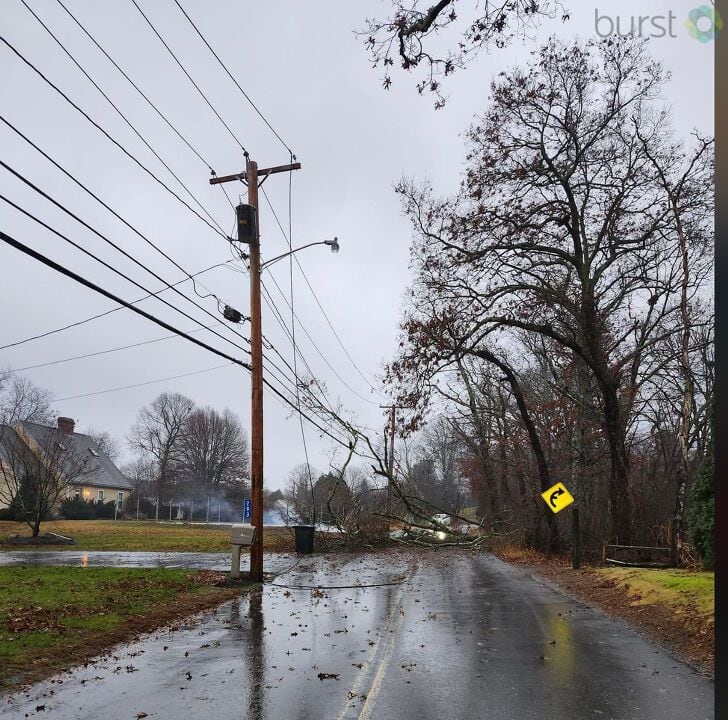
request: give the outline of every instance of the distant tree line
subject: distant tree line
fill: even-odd
[[[249,495],[249,455],[247,437],[238,417],[227,408],[221,412],[209,407],[197,407],[191,399],[179,393],[162,393],[151,403],[140,410],[127,438],[130,447],[138,454],[137,459],[123,468],[126,475],[133,480],[137,495],[169,508],[169,504],[196,503],[200,509],[211,498],[215,508],[223,503],[222,519],[239,518],[242,511],[243,498]],[[164,517],[165,510],[160,510],[160,517]]]

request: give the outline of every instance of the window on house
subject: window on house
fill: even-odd
[[[103,501],[104,499],[104,491],[103,489],[99,489],[97,492],[97,500],[99,501]]]
[[[117,494],[117,510],[121,510],[123,506],[123,496],[124,496],[123,492],[119,491]]]
[[[58,448],[62,451],[64,451],[67,449],[65,445],[63,443],[59,442],[57,444]]]
[[[93,448],[89,448],[89,451],[91,455],[95,457],[99,457],[99,453]]]

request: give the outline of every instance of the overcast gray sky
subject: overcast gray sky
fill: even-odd
[[[296,329],[300,347],[316,376],[362,425],[381,429],[384,421],[377,397],[359,371],[377,388],[382,365],[395,353],[400,304],[408,282],[409,229],[391,186],[403,175],[430,180],[442,193],[455,190],[464,161],[463,135],[473,116],[487,108],[489,82],[501,70],[528,57],[533,45],[518,43],[483,57],[447,82],[448,102],[443,110],[433,111],[433,98],[416,94],[413,78],[394,71],[392,89],[386,92],[353,31],[369,16],[387,13],[389,2],[248,2],[183,0],[183,6],[303,165],[292,177],[294,246],[339,236],[341,251],[336,256],[320,245],[297,256],[357,369],[340,347],[295,265],[295,310],[305,329]],[[155,183],[4,46],[0,44],[2,115],[191,273],[231,258],[225,241]],[[130,0],[63,0],[78,19],[221,175],[243,169],[242,151],[180,71]],[[713,45],[691,39],[684,22],[695,1],[593,3],[570,0],[571,21],[544,23],[537,36],[594,37],[595,12],[628,22],[631,15],[673,15],[674,36],[652,39],[653,52],[674,75],[667,92],[678,132],[713,131]],[[233,231],[234,215],[221,189],[208,185],[208,168],[151,111],[54,0],[26,0],[226,231]],[[114,304],[3,244],[0,248],[0,346],[37,335],[113,308]],[[212,368],[224,361],[178,338],[90,358],[29,370],[22,373],[60,399]],[[260,167],[288,162],[288,153],[238,92],[171,0],[137,0],[141,6]],[[250,378],[240,368],[231,366],[184,378],[54,403],[56,412],[75,418],[78,428],[105,430],[122,441],[140,408],[162,391],[180,391],[201,405],[234,409],[249,429]],[[183,191],[18,0],[1,1],[2,35],[99,123],[181,196]],[[1,158],[171,283],[185,276],[72,183],[4,125],[0,124]],[[169,333],[125,309],[75,328],[0,351],[0,368],[20,368],[161,337]],[[0,226],[7,233],[129,300],[144,294],[1,202]],[[0,168],[1,193],[156,292],[161,284]],[[270,488],[283,487],[288,470],[304,460],[298,421],[274,396],[265,394],[265,483]],[[220,267],[201,276],[201,283],[244,313],[248,312],[248,277]],[[261,239],[264,258],[283,253],[287,245],[261,194]],[[264,185],[282,222],[287,226],[288,177],[277,174]],[[324,471],[331,460],[331,442],[306,427],[311,464]],[[264,304],[264,334],[291,361],[291,345]],[[139,305],[187,332],[197,326],[152,298]],[[243,353],[206,331],[194,335],[241,358]],[[162,296],[209,324],[214,321],[168,291]],[[277,263],[272,273],[285,294],[288,288],[288,261]],[[287,320],[290,312],[270,277],[263,279]],[[245,188],[236,183],[227,187],[235,204]],[[189,281],[179,288],[194,297]],[[215,313],[210,298],[199,302]]]

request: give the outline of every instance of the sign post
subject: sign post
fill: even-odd
[[[573,507],[572,512],[572,569],[580,569],[581,549],[581,543],[579,517],[579,511],[578,507]]]
[[[563,483],[559,482],[541,494],[542,497],[551,510],[556,514],[575,502],[574,498],[569,492]],[[575,507],[572,510],[572,566],[574,570],[580,568],[581,550],[581,545],[579,515],[579,509]]]

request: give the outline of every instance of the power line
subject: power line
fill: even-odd
[[[295,330],[294,293],[293,268],[292,260],[293,256],[292,237],[292,173],[289,173],[288,208],[289,229],[288,238],[289,254],[290,301],[291,317],[291,335],[293,354],[294,375],[297,377],[297,347]],[[311,491],[313,492],[313,482],[311,474],[309,458],[304,427],[302,419],[299,413],[299,421],[303,448]],[[296,402],[300,412],[300,390],[298,382],[296,384]],[[313,521],[315,522],[315,509]],[[291,153],[291,161],[294,157]]]
[[[124,77],[147,103],[184,143],[200,160],[210,171],[212,175],[216,174],[210,164],[195,148],[179,131],[137,85],[96,40],[82,23],[75,17],[61,0],[57,0],[58,3],[69,16],[93,43]]]
[[[296,313],[292,311],[294,316],[302,330],[311,343],[313,347],[324,362],[345,387],[351,391],[356,396],[365,402],[376,405],[379,404],[374,401],[361,395],[343,378],[333,366],[328,359],[320,349]],[[290,304],[269,268],[266,269],[274,284],[286,303],[290,309]]]
[[[0,160],[0,166],[4,167],[30,187],[47,199],[122,254],[144,269],[150,274],[176,293],[215,320],[219,319],[198,303],[180,291],[142,263],[125,251],[119,246],[52,198],[46,193],[8,166],[4,161]],[[150,291],[145,287],[69,238],[42,221],[37,217],[4,196],[0,195],[1,199],[40,225],[64,240],[98,262],[146,292]],[[156,299],[183,315],[192,321],[202,325],[200,321],[178,308],[159,296],[155,295]],[[214,330],[207,329],[211,332],[239,349],[243,349],[233,341]]]
[[[223,232],[219,230],[193,208],[173,190],[160,179],[119,142],[94,120],[79,106],[72,100],[56,85],[50,80],[34,65],[27,59],[10,43],[4,37],[0,36],[0,40],[20,59],[53,89],[69,104],[81,114],[110,141],[156,182],[160,185],[215,232],[228,239]]]
[[[99,395],[146,386],[166,381],[188,377],[205,373],[224,368],[231,367],[232,363],[226,363],[224,364],[201,370],[181,374],[130,385],[112,388],[78,395],[55,399],[51,402],[57,403],[65,401],[86,398]]]
[[[132,280],[122,273],[101,260],[91,253],[85,250],[76,243],[36,218],[31,214],[21,208],[11,201],[1,195],[0,198],[33,219],[41,225],[68,242],[75,247],[99,262],[106,267],[110,269],[141,288],[142,286]],[[298,387],[299,381],[298,377],[294,375],[297,379],[293,380],[287,376],[285,370],[282,370],[281,367],[267,357],[264,358],[268,366],[272,365],[283,376],[284,380],[282,380],[267,366],[268,371],[284,388],[287,382],[291,383],[294,387]],[[69,360],[79,359],[82,357],[88,357],[103,354],[117,350],[148,344],[155,341],[149,341],[142,343],[137,343],[132,345],[105,351],[98,353],[93,353],[75,358],[68,358],[59,362],[65,362]],[[230,343],[235,347],[249,354],[249,351],[234,343],[208,327],[203,325],[200,329],[209,331]],[[180,310],[177,311],[194,321],[192,317]],[[173,309],[176,309],[164,300],[157,298]],[[56,362],[51,362],[43,365],[52,365],[57,364]],[[243,337],[246,342],[250,342],[247,338]],[[198,320],[198,324],[202,325]],[[286,365],[290,366],[286,361]],[[297,408],[300,410],[300,406]]]
[[[249,96],[244,90],[200,31],[197,26],[184,9],[178,0],[173,0],[187,20],[218,62],[223,69],[236,86],[243,96],[275,136],[288,151],[294,160],[295,156],[290,148]]]
[[[327,417],[331,417],[338,421],[346,432],[351,432],[351,427],[341,419],[331,405],[323,387],[317,384],[324,399],[329,405],[324,405],[320,399],[316,397],[312,390],[302,382],[297,373],[288,361],[264,335],[266,346],[278,355],[286,367],[294,373],[295,381],[291,379],[283,373],[288,381],[294,383],[297,388],[305,387],[312,401],[317,409]],[[290,339],[291,334],[280,311],[273,300],[265,284],[261,282],[262,297],[273,313],[276,320]],[[301,352],[297,344],[295,350],[315,381],[315,375],[305,357]],[[333,428],[333,422],[324,420]],[[278,285],[278,290],[282,295],[282,291]],[[279,370],[279,366],[273,365]]]
[[[291,339],[291,333],[284,321],[280,311],[273,301],[267,288],[264,284],[261,284],[262,295],[265,302],[273,314],[274,317],[288,338]],[[316,382],[322,395],[330,407],[330,401],[323,387],[316,380],[316,376],[307,360],[301,351],[297,343],[294,349],[305,366],[312,379]],[[290,364],[271,342],[264,336],[267,346],[277,354],[288,368],[290,369],[298,376]],[[301,382],[299,377],[299,383]]]
[[[326,321],[344,352],[352,365],[365,382],[370,389],[378,393],[381,397],[385,397],[380,391],[375,388],[362,372],[351,356],[337,332],[321,303],[302,266],[299,260],[294,253],[293,259],[296,263],[305,280],[307,285]],[[265,188],[261,188],[264,196],[269,207],[284,238],[288,243],[288,237],[268,196]],[[373,404],[377,404],[376,402],[362,396],[349,385],[334,369],[327,360],[324,361],[336,375],[357,397]],[[317,347],[299,319],[298,321],[315,347]],[[268,268],[269,275],[273,276]],[[322,353],[316,348],[320,355]]]
[[[375,388],[363,373],[351,356],[348,350],[341,339],[321,303],[302,266],[299,259],[294,254],[293,258],[302,274],[307,285],[325,319],[340,346],[346,355],[352,365],[365,382],[369,388],[378,393],[382,397],[386,397],[376,388]],[[261,188],[270,209],[283,236],[287,239],[286,234],[271,202],[264,188]]]
[[[97,314],[76,322],[33,336],[1,346],[0,350],[11,348],[67,330],[106,316],[126,308],[122,304],[116,307],[102,313]],[[154,293],[150,293],[130,302],[132,305],[137,304],[168,290],[169,288],[166,287]],[[219,263],[194,273],[192,277],[199,275],[217,267],[226,266],[231,260]],[[185,278],[172,285],[178,285],[188,280],[190,278]]]
[[[241,149],[246,156],[248,154],[246,149],[218,112],[198,85],[192,78],[189,73],[168,45],[135,0],[130,0],[134,5],[162,44],[207,104]]]
[[[0,198],[4,201],[27,216],[35,221],[43,227],[47,229],[63,239],[67,242],[109,269],[141,288],[147,290],[144,287],[85,249],[61,233],[56,230],[13,202],[1,195]],[[203,329],[208,330],[222,339],[227,341],[235,347],[244,351],[249,354],[249,351],[236,344],[193,318],[182,310],[180,310],[163,299],[158,297],[159,300],[171,308],[175,309],[186,317],[201,325]],[[298,380],[297,376],[293,382],[279,366],[268,358],[266,358],[267,362],[283,375],[285,380],[297,386]],[[285,383],[280,380],[277,376],[276,379],[285,387]],[[249,343],[248,339],[241,335],[240,336],[242,339]],[[214,320],[215,316],[210,313],[208,313]],[[183,293],[182,296],[189,300]],[[196,306],[200,306],[193,302]],[[272,372],[269,367],[269,372]],[[0,164],[3,164],[1,160]]]
[[[274,387],[264,378],[263,383],[276,395],[311,424],[319,429],[324,434],[332,439],[336,442],[344,447],[349,448],[349,444],[345,442],[328,431],[313,420],[305,413],[297,409],[295,404],[287,398],[278,390]]]
[[[273,316],[289,339],[293,340],[291,333],[280,311],[273,300],[265,284],[261,282],[262,297],[264,301],[273,314]],[[273,351],[281,360],[288,369],[293,372],[295,380],[291,382],[297,387],[304,385],[297,373],[297,371],[265,335],[262,336],[267,348]],[[307,389],[312,398],[328,412],[335,414],[330,402],[323,387],[317,382],[316,384],[328,406],[324,406],[308,387]],[[304,364],[313,380],[316,380],[313,370],[301,351],[299,346],[294,343],[294,350]],[[231,251],[234,255],[236,250],[231,242]],[[275,367],[280,370],[277,365]]]
[[[93,352],[61,359],[18,368],[11,368],[9,372],[20,372],[67,363],[68,362],[100,356],[116,352],[157,343],[159,342],[179,337],[175,334],[117,347],[105,350]],[[191,333],[200,332],[206,328],[196,328],[186,332]]]
[[[184,338],[202,348],[250,371],[253,370],[249,364],[205,343],[178,329],[164,321],[126,301],[26,245],[4,232],[0,230],[0,239],[7,244],[59,273],[96,292],[120,304],[156,324]],[[298,410],[295,405],[268,381],[264,379],[264,384],[279,397],[322,432],[344,447],[349,447],[349,445],[319,425],[306,414]]]
[[[164,328],[213,353],[243,367],[250,369],[249,364],[205,343],[178,329],[164,321],[123,299],[36,251],[0,230],[0,240],[56,271],[66,276],[127,308]]]
[[[186,275],[192,282],[194,292],[202,299],[211,296],[217,301],[219,310],[221,302],[217,295],[200,283],[209,293],[205,296],[201,295],[197,290],[195,281],[193,276],[156,244],[122,216],[60,164],[33,141],[0,114],[0,121],[13,131],[74,183],[100,204],[146,243]],[[63,206],[64,212],[69,212]]]
[[[171,380],[179,379],[206,373],[229,367],[236,363],[226,363],[209,368],[194,371],[129,385],[106,389],[52,400],[53,403],[58,403],[66,401],[86,398],[110,393],[125,390],[133,389]],[[305,419],[337,442],[348,447],[341,439],[334,436],[319,425],[308,416],[299,411],[299,418],[301,422]],[[284,403],[296,410],[296,407],[281,393],[271,385],[267,384],[270,391],[277,397],[283,400]]]
[[[96,82],[44,22],[30,7],[25,0],[19,0],[46,31],[74,64],[83,74],[134,133],[154,155],[209,219],[220,231],[224,235],[223,229],[186,185],[157,152],[126,116]]]

